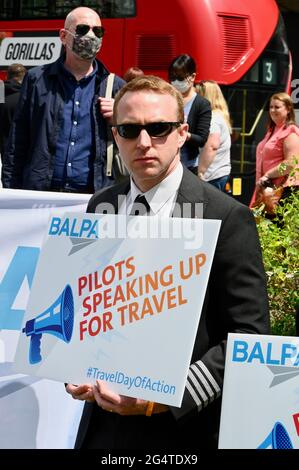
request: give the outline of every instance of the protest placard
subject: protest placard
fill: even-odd
[[[52,217],[49,224],[47,238],[41,253],[29,300],[15,361],[15,367],[24,372],[65,382],[80,383],[93,382],[98,379],[108,382],[111,388],[121,394],[179,406],[182,399],[193,347],[220,226],[220,221],[196,219],[164,218],[85,214],[80,214]]]
[[[219,449],[299,449],[299,338],[278,336],[262,335],[229,334],[227,348],[220,428]]]

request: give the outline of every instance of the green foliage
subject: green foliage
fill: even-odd
[[[279,204],[275,218],[271,220],[265,218],[262,206],[254,210],[262,249],[265,269],[267,274],[272,334],[279,335],[295,335],[295,310],[299,303],[299,295],[298,291],[299,283],[299,192],[294,190],[287,199]]]

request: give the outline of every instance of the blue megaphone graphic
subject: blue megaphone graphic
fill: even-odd
[[[29,360],[30,364],[35,364],[41,361],[42,359],[40,351],[40,347],[42,334],[47,333],[56,336],[69,344],[72,336],[74,320],[74,304],[72,291],[70,286],[68,284],[53,304],[35,318],[27,321],[25,327],[22,332],[31,337],[30,342]]]
[[[266,438],[260,445],[257,449],[265,449],[269,447],[273,449],[293,449],[293,446],[290,438],[285,428],[280,422],[276,422],[273,427],[273,428],[269,434]]]

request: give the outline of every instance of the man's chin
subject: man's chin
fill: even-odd
[[[135,175],[140,179],[154,179],[165,173],[162,171],[160,171],[154,168],[146,168],[146,169],[139,170],[141,169],[133,171],[133,175]]]
[[[144,185],[149,188],[154,186],[159,183],[164,179],[166,174],[166,170],[164,169],[159,171],[156,169],[149,169],[146,171],[142,171],[144,172],[138,171],[133,171],[132,175],[133,179],[136,184],[139,188],[141,183],[144,187]]]

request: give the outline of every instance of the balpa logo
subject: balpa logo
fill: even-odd
[[[77,238],[98,239],[98,228],[99,220],[82,219],[72,218],[74,219],[67,218],[53,217],[51,221],[49,230],[48,234],[52,236],[65,236],[73,238]]]
[[[233,344],[232,361],[242,363],[263,364],[267,366],[274,376],[270,385],[272,387],[292,378],[299,375],[299,349],[298,345],[289,343],[273,344],[272,342],[262,343],[258,341],[253,344],[250,344],[246,341],[240,340],[236,340]]]

